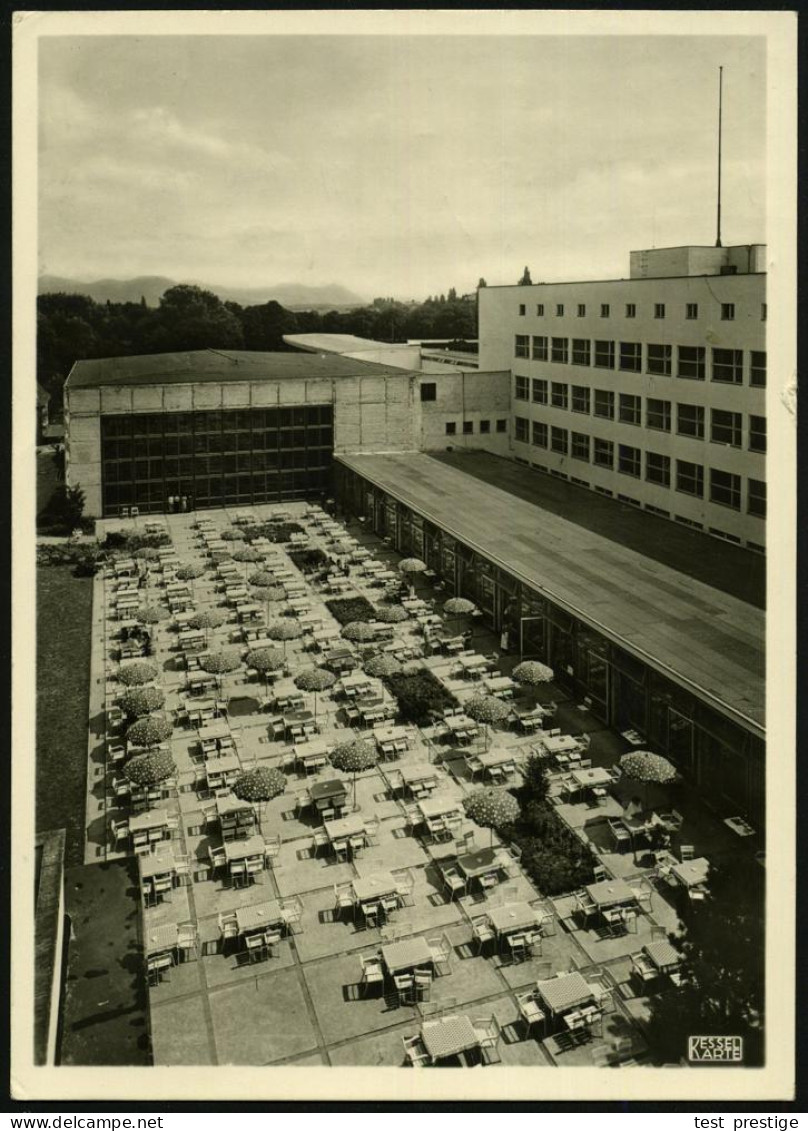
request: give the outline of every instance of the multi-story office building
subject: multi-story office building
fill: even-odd
[[[489,287],[480,290],[480,368],[512,370],[512,443],[514,457],[536,469],[759,551],[765,546],[766,466],[766,302],[765,246],[743,246],[724,248],[688,247],[631,252],[630,279]]]

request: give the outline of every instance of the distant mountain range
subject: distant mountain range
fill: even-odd
[[[250,288],[229,287],[205,283],[193,283],[216,294],[224,301],[232,301],[244,306],[258,305],[274,300],[289,309],[332,309],[365,305],[365,299],[339,284],[316,286],[292,283]],[[125,280],[111,279],[83,282],[71,278],[45,274],[39,277],[38,288],[40,294],[65,292],[85,295],[98,302],[139,302],[143,296],[148,306],[156,307],[162,294],[169,288],[178,285],[177,281],[162,276],[143,276]]]

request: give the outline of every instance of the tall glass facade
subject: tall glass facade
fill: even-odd
[[[169,413],[101,415],[103,515],[116,516],[122,507],[136,505],[142,513],[160,513],[174,509],[171,500],[184,498],[187,509],[298,500],[330,490],[333,447],[333,405],[323,405]]]

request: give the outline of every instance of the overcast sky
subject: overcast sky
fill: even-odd
[[[151,274],[230,285],[341,283],[363,296],[422,297],[455,286],[460,293],[474,289],[481,275],[491,284],[516,282],[527,263],[535,280],[620,277],[628,273],[629,249],[714,242],[718,65],[724,64],[724,243],[764,242],[765,42],[761,38],[669,37],[162,37],[59,37],[40,41],[39,271],[85,279]]]

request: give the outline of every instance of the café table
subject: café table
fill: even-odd
[[[129,820],[129,832],[133,835],[137,832],[155,832],[160,831],[165,832],[169,831],[169,813],[164,809],[147,809],[140,813],[131,813]]]
[[[216,797],[215,804],[217,815],[220,819],[243,815],[251,815],[254,822],[255,816],[254,808],[252,803],[239,798],[234,793],[230,793],[225,796]]]
[[[459,731],[474,735],[478,734],[478,724],[468,716],[463,714],[445,717],[442,721],[454,735]]]
[[[320,739],[300,745],[294,745],[292,749],[295,761],[307,769],[311,766],[324,766],[328,761],[328,749],[324,740]]]
[[[400,771],[403,782],[407,785],[410,790],[423,789],[434,789],[438,782],[438,772],[433,764],[426,762],[412,762],[402,766]]]
[[[306,724],[310,724],[309,729],[316,731],[316,726],[313,712],[305,710],[296,710],[283,713],[283,722],[285,734],[287,738],[294,729],[299,727],[306,731]]]
[[[578,752],[579,748],[579,742],[571,735],[545,735],[542,739],[542,744],[547,752],[551,754]]]
[[[494,696],[506,695],[513,692],[517,686],[514,680],[508,676],[502,676],[498,677],[488,677],[483,682],[484,689]]]
[[[343,808],[347,792],[345,784],[341,779],[326,779],[314,783],[310,786],[308,791],[312,801],[318,811],[333,808]]]
[[[324,828],[332,846],[336,848],[339,844],[346,843],[354,838],[360,838],[366,842],[366,832],[364,822],[359,815],[351,814],[351,815],[325,822]]]
[[[239,622],[246,620],[256,620],[262,617],[264,611],[262,606],[254,602],[248,601],[237,606],[237,618]]]
[[[571,778],[575,785],[582,791],[605,787],[611,784],[612,780],[610,774],[604,767],[597,766],[583,769],[579,768],[571,769]]]
[[[636,902],[636,894],[624,880],[618,879],[601,880],[586,886],[585,890],[599,911],[602,912],[611,908]]]
[[[566,1012],[595,1002],[595,995],[592,988],[578,971],[574,971],[567,974],[537,982],[537,990],[548,1010],[555,1016]]]
[[[356,662],[356,657],[352,650],[347,648],[338,648],[326,652],[324,658],[326,663],[334,669],[339,670],[349,670],[355,666]]]
[[[239,936],[255,931],[259,931],[285,924],[279,901],[272,900],[264,903],[238,907],[235,912]]]
[[[707,882],[710,864],[706,858],[702,857],[688,861],[680,862],[672,866],[671,873],[679,884],[685,887],[691,887],[703,885]]]
[[[648,957],[655,968],[661,973],[668,973],[677,969],[681,963],[681,957],[669,942],[665,938],[643,945],[643,951]]]
[[[382,695],[370,695],[358,697],[354,700],[354,706],[363,722],[368,724],[395,718],[397,711],[397,705],[395,701],[390,699],[384,699]]]
[[[224,854],[228,864],[245,860],[257,861],[259,857],[263,864],[266,845],[262,836],[256,834],[248,838],[241,840],[226,841],[223,845]]]
[[[197,732],[200,741],[208,741],[231,737],[231,733],[229,725],[227,721],[223,719],[218,719],[199,727]]]
[[[204,690],[217,685],[217,681],[215,675],[208,673],[201,672],[197,673],[192,673],[187,676],[186,683],[187,688],[192,693],[199,690]],[[196,710],[203,710],[201,704],[196,704]]]
[[[401,601],[401,605],[409,612],[415,613],[416,612],[424,611],[429,607],[425,601],[419,598],[405,598]]]
[[[462,806],[457,800],[449,796],[439,795],[420,800],[416,805],[425,820],[433,820],[449,816],[463,816]]]
[[[241,772],[241,765],[238,756],[234,753],[229,753],[205,762],[205,772],[208,788],[217,789],[230,785]]]
[[[382,945],[381,950],[383,962],[390,976],[421,967],[432,966],[434,961],[431,949],[426,939],[420,935]]]
[[[316,628],[313,632],[312,636],[315,643],[318,647],[329,643],[339,638],[339,632],[336,628],[325,627],[323,628]]]
[[[499,850],[494,847],[490,847],[459,855],[456,863],[467,879],[474,879],[486,874],[501,871],[501,866],[499,859]]]
[[[372,736],[379,748],[385,744],[405,743],[408,748],[409,744],[409,737],[406,727],[402,725],[395,725],[391,726],[381,726],[374,728]]]
[[[147,955],[151,956],[169,951],[173,951],[177,948],[179,939],[179,928],[177,923],[163,923],[144,927],[144,948]]]
[[[166,842],[157,845],[151,853],[138,857],[138,863],[141,880],[152,880],[172,876],[176,866],[173,849],[171,842]]]
[[[470,655],[459,655],[456,659],[457,665],[461,667],[463,671],[473,676],[480,676],[484,672],[490,668],[490,661],[484,656],[478,653],[473,653]]]
[[[356,878],[352,881],[352,885],[356,903],[362,904],[381,900],[387,897],[397,896],[399,883],[390,872],[376,872],[369,875]]]
[[[506,938],[512,934],[528,930],[541,929],[542,915],[526,901],[518,901],[493,908],[488,913],[488,919],[499,940]]]
[[[479,1046],[479,1041],[471,1020],[464,1014],[423,1023],[421,1030],[421,1039],[432,1062],[461,1054]]]
[[[342,677],[339,682],[340,689],[347,694],[350,693],[359,694],[373,690],[374,685],[371,678],[361,673],[349,674]]]
[[[515,757],[512,751],[494,748],[487,751],[481,752],[476,756],[485,769],[489,770],[496,767],[501,767],[515,771],[516,767]]]

